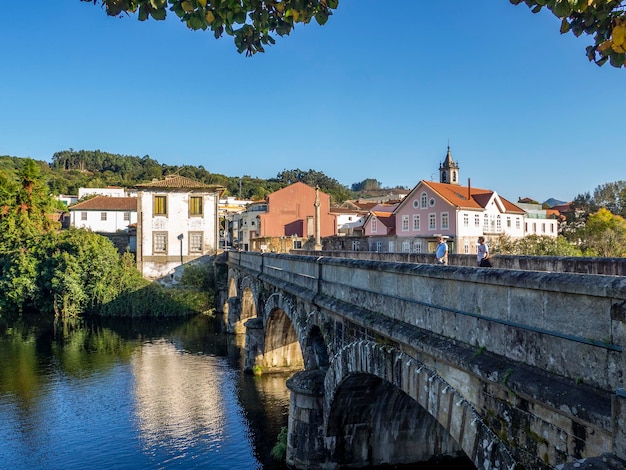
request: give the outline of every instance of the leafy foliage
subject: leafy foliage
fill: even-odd
[[[545,7],[561,20],[561,33],[571,32],[578,37],[583,34],[594,35],[594,44],[587,47],[587,58],[600,66],[609,61],[611,65],[618,68],[626,66],[626,2],[622,0],[510,0],[512,4],[525,3],[535,14]]]
[[[491,250],[495,253],[528,256],[582,256],[581,248],[570,242],[563,236],[553,237],[546,236],[532,235],[518,239],[513,239],[506,235],[501,235],[491,247]]]
[[[124,13],[136,13],[141,22],[149,19],[164,20],[169,12],[174,13],[191,30],[211,30],[215,38],[219,38],[225,33],[234,38],[235,45],[239,53],[245,52],[247,56],[266,51],[264,46],[275,44],[274,34],[281,36],[289,35],[297,23],[309,23],[314,19],[320,25],[324,25],[338,5],[339,0],[240,0],[236,1],[214,0],[80,0],[102,5],[109,16],[118,16]]]
[[[581,246],[586,255],[590,256],[613,257],[622,257],[626,256],[626,220],[621,216],[612,214],[607,208],[601,208],[597,212],[590,214],[585,227],[578,232]]]

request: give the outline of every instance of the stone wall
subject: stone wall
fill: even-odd
[[[537,256],[495,255],[490,258],[494,268],[551,272],[596,274],[626,276],[626,258],[573,257]],[[424,253],[381,253],[366,251],[332,251],[328,250],[320,251],[294,250],[291,253],[312,256],[341,257],[356,259],[410,263],[434,264],[434,254]],[[449,254],[449,266],[476,266],[476,255]]]

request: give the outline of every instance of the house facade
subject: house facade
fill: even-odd
[[[70,226],[76,228],[82,228],[94,231],[100,233],[113,233],[122,231],[128,232],[131,225],[136,224],[138,219],[137,210],[137,198],[131,197],[119,197],[97,196],[69,207],[70,217]]]
[[[188,262],[208,254],[214,254],[218,248],[219,234],[218,206],[219,198],[224,190],[222,186],[210,185],[177,175],[171,175],[162,180],[154,180],[150,183],[137,185],[139,220],[137,226],[137,266],[146,279],[158,279],[173,274],[178,267]]]
[[[266,199],[267,211],[258,215],[259,224],[257,237],[267,241],[277,238],[292,238],[299,242],[292,247],[296,249],[302,247],[303,241],[315,238],[316,226],[316,201],[319,201],[320,226],[320,237],[334,236],[337,232],[335,216],[330,212],[330,196],[302,182],[297,182],[268,195]]]
[[[446,157],[439,167],[440,178],[438,182],[422,180],[393,208],[392,216],[393,222],[378,208],[373,209],[365,224],[365,234],[368,238],[370,251],[428,253],[434,252],[439,235],[445,236],[450,253],[472,254],[476,252],[477,240],[478,236],[485,236],[488,242],[501,235],[505,234],[517,239],[525,236],[525,211],[492,190],[471,187],[469,180],[467,186],[461,186],[459,166],[453,161],[449,147]]]
[[[263,202],[255,202],[251,203],[247,206],[246,210],[233,215],[230,222],[232,240],[233,245],[245,251],[251,250],[251,240],[260,236],[260,215],[267,212],[267,204],[264,200]]]
[[[524,236],[524,227],[525,211],[492,190],[472,187],[469,182],[467,186],[463,186],[459,183],[460,179],[459,166],[453,161],[449,147],[447,154],[439,169],[441,181],[435,182],[422,180],[416,186],[398,206],[394,212],[396,218],[397,252],[433,252],[439,235],[446,237],[450,253],[472,254],[476,252],[477,240],[478,236],[484,236],[488,243],[498,236],[506,234],[513,238],[520,238]]]
[[[559,228],[560,212],[553,210],[544,210],[541,204],[529,203],[522,203],[518,202],[517,204],[520,208],[524,209],[526,213],[525,222],[525,235],[535,235],[542,236],[557,237],[559,232]]]

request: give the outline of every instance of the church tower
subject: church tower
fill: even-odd
[[[450,150],[450,147],[448,146],[446,158],[439,168],[440,176],[440,182],[443,183],[459,185],[459,166],[453,161]]]

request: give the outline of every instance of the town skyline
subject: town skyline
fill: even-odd
[[[461,172],[460,183],[494,190],[512,200],[522,197],[568,201],[603,184],[622,179],[624,151],[619,139],[611,136],[626,105],[626,95],[620,92],[624,70],[588,63],[584,51],[591,38],[560,35],[558,20],[546,12],[534,15],[525,7],[498,0],[470,6],[461,1],[415,6],[408,0],[395,1],[393,12],[381,11],[377,1],[343,2],[325,26],[299,24],[289,37],[277,38],[276,45],[250,59],[238,54],[228,36],[216,41],[210,33],[190,32],[174,18],[161,22],[138,22],[135,17],[110,18],[97,6],[76,0],[39,4],[35,15],[25,15],[17,4],[6,5],[0,18],[4,39],[0,104],[2,108],[0,154],[46,160],[58,149],[99,149],[116,154],[147,155],[165,164],[202,166],[219,175],[248,175],[268,180],[284,168],[316,169],[347,185],[374,177],[386,187],[413,187],[419,180],[436,180],[438,163],[444,160],[448,144]],[[386,18],[396,14],[399,21],[391,28]]]

